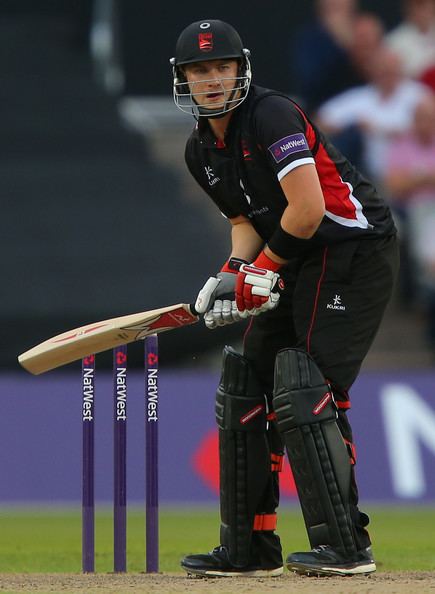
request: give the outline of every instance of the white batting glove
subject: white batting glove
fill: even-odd
[[[207,328],[211,329],[242,320],[235,301],[235,289],[237,280],[238,268],[246,261],[232,257],[225,264],[219,273],[214,277],[209,278],[199,293],[195,304],[195,308],[198,313],[205,313],[204,320]]]
[[[197,298],[195,302],[195,310],[200,314],[207,312],[209,308],[209,305],[213,303],[215,293],[216,289],[221,281],[218,277],[210,277],[199,292]]]
[[[230,324],[240,321],[242,317],[238,311],[236,302],[234,301],[216,299],[213,305],[213,309],[207,312],[204,317],[204,322],[208,329],[213,329],[219,326]]]
[[[208,329],[214,329],[217,327],[236,322],[242,319],[238,311],[235,300],[216,298],[221,295],[224,296],[228,294],[230,289],[234,290],[237,277],[236,274],[224,273],[220,273],[215,277],[210,277],[200,291],[195,304],[195,308],[198,313],[205,313],[204,320],[205,324]]]

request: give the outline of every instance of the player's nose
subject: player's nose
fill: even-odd
[[[211,84],[219,84],[220,78],[222,77],[218,69],[213,69],[208,73],[210,85]]]

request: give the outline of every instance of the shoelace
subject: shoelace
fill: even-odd
[[[216,547],[209,553],[211,554],[215,554],[220,553],[226,551],[226,549],[224,545],[220,545]]]
[[[330,548],[330,546],[328,545],[320,545],[316,547],[314,547],[312,548],[312,552],[318,552],[320,553],[326,550],[329,550]]]

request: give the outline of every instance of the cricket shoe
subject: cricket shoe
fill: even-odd
[[[207,554],[187,555],[181,562],[181,566],[187,573],[196,577],[275,577],[283,574],[283,566],[269,567],[268,568],[255,565],[249,565],[241,568],[233,566],[229,560],[228,552],[225,546],[220,545]]]
[[[309,552],[298,552],[290,554],[287,558],[286,563],[288,569],[298,574],[310,576],[338,576],[366,575],[376,571],[376,566],[370,546],[357,552],[351,560],[336,551],[329,545],[321,545],[314,548]]]

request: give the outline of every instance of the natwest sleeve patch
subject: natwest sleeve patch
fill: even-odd
[[[267,148],[269,149],[276,163],[280,162],[288,156],[294,153],[305,151],[309,150],[307,139],[303,133],[297,133],[285,137],[279,140]]]

